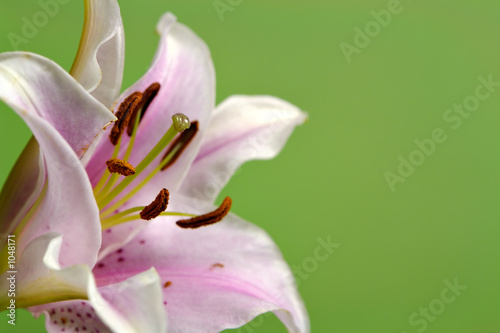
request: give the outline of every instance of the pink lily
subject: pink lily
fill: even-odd
[[[233,96],[215,108],[215,75],[209,51],[203,41],[170,14],[164,14],[156,28],[162,39],[150,70],[135,84],[118,97],[123,73],[123,27],[116,0],[87,0],[86,21],[79,51],[70,75],[52,61],[33,54],[21,52],[0,54],[0,97],[20,115],[32,131],[36,140],[31,141],[14,168],[0,195],[1,233],[16,235],[16,307],[28,307],[34,314],[45,313],[48,332],[215,332],[241,326],[263,312],[274,311],[291,332],[309,332],[308,318],[291,273],[278,248],[264,231],[229,212],[228,200],[208,218],[204,214],[215,209],[214,200],[237,168],[247,160],[272,158],[281,150],[295,126],[303,122],[307,116],[293,105],[273,97]],[[137,173],[126,177],[109,174],[105,166],[114,157],[134,165]],[[140,213],[165,187],[172,195],[157,200],[169,206],[166,212]],[[127,104],[139,103],[143,110],[127,120],[120,113],[114,126],[106,126],[117,119],[109,109],[127,111]],[[185,114],[193,123],[190,129],[175,136],[184,118],[172,122],[172,115]],[[178,226],[179,215],[198,216],[202,224],[216,224],[194,230],[193,219]],[[122,122],[130,122],[130,132],[109,139],[110,133]],[[0,305],[7,306],[10,300],[1,294]],[[5,249],[6,236],[0,244]]]

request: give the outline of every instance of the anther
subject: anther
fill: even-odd
[[[106,162],[107,167],[110,173],[115,173],[119,174],[123,176],[130,176],[135,174],[135,169],[132,165],[125,161],[121,160],[117,158],[112,158]]]
[[[139,118],[139,122],[143,118],[150,104],[156,96],[161,87],[159,83],[155,82],[148,87],[142,94],[142,99],[138,106],[134,111],[131,116],[131,120],[128,124],[127,131],[128,136],[131,136],[134,128],[136,117],[137,119],[137,112],[141,112]]]
[[[170,146],[165,154],[162,159],[163,162],[167,158],[169,159],[167,163],[162,167],[162,171],[166,169],[172,165],[179,157],[191,142],[195,136],[198,130],[199,126],[197,121],[193,121],[190,127],[181,133]]]
[[[165,211],[167,207],[169,199],[169,191],[164,188],[160,192],[152,203],[145,207],[140,213],[140,217],[144,220],[150,220],[155,218]]]
[[[209,225],[216,223],[220,221],[229,213],[232,203],[231,197],[226,197],[222,203],[219,208],[209,213],[194,217],[190,219],[177,221],[176,223],[179,227],[184,228],[188,228],[193,229]]]
[[[113,127],[109,136],[112,144],[115,145],[117,144],[126,127],[128,126],[130,119],[135,110],[138,106],[140,101],[141,101],[142,95],[140,92],[135,92],[127,97],[120,105],[115,115],[118,119],[115,123]]]

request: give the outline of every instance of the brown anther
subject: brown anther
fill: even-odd
[[[156,96],[161,87],[159,83],[155,82],[148,87],[142,94],[142,99],[138,106],[134,111],[131,116],[131,120],[128,124],[127,133],[130,137],[132,135],[135,123],[137,117],[137,113],[140,112],[139,121],[142,119],[150,104]]]
[[[210,268],[210,270],[212,270],[216,268],[224,268],[224,265],[220,263],[214,263]]]
[[[150,220],[155,218],[165,211],[167,207],[169,199],[169,191],[164,188],[160,192],[152,203],[145,207],[140,213],[140,217],[144,220]]]
[[[162,161],[169,156],[169,161],[163,166],[161,170],[164,171],[173,164],[187,147],[193,139],[197,132],[199,127],[198,125],[198,121],[193,121],[190,127],[179,134],[175,140],[170,146],[165,154],[162,159]]]
[[[232,203],[231,197],[226,197],[222,203],[219,208],[209,213],[205,214],[189,219],[177,221],[176,223],[179,227],[184,228],[188,228],[193,229],[209,225],[216,223],[220,221],[229,213]]]
[[[117,144],[126,127],[128,126],[130,119],[135,110],[138,106],[142,98],[142,94],[139,92],[134,92],[123,101],[120,105],[115,115],[118,119],[114,124],[114,125],[109,136],[110,140],[113,145]]]
[[[119,174],[123,176],[127,176],[134,175],[135,173],[135,169],[132,165],[125,161],[121,160],[117,158],[112,158],[106,162],[107,167],[110,173],[115,173]]]
[[[165,288],[169,287],[172,283],[171,281],[166,281],[164,285],[164,289]]]

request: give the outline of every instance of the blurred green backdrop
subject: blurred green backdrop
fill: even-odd
[[[281,155],[276,160],[245,164],[221,194],[233,196],[235,213],[265,228],[271,234],[296,272],[311,319],[313,332],[377,332],[389,333],[420,332],[491,333],[500,332],[500,271],[499,267],[500,237],[500,157],[500,86],[483,84],[478,77],[500,83],[499,1],[430,0],[334,0],[272,0],[221,1],[232,8],[219,16],[212,0],[120,1],[126,32],[126,66],[124,88],[145,73],[156,48],[155,24],[162,12],[171,11],[205,40],[212,51],[218,78],[217,101],[237,93],[277,95],[309,111],[309,122],[297,129]],[[71,0],[21,49],[43,54],[69,69],[77,48],[83,20],[83,2]],[[28,129],[3,103],[0,107],[0,185],[4,180],[30,135]],[[20,34],[23,16],[30,17],[41,9],[38,0],[4,1],[0,14],[0,52],[14,50],[6,35],[10,32]],[[273,316],[263,315],[238,332],[286,332]],[[43,319],[33,320],[28,312],[19,311],[15,332],[44,332]],[[328,239],[341,245],[325,259],[315,256],[315,248]],[[4,311],[0,317],[0,332],[12,331]],[[440,134],[430,142],[434,130]],[[466,287],[449,288],[455,283]]]

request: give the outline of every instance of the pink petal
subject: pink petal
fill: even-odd
[[[140,332],[149,333],[167,332],[167,318],[163,302],[163,296],[161,292],[160,278],[155,269],[150,269],[118,283],[97,288],[104,299],[117,313],[120,322],[121,320],[123,329],[118,327],[115,320],[108,318],[104,310],[98,311],[101,318],[104,321],[117,332]]]
[[[52,297],[61,291],[73,296],[80,295],[83,299],[88,297],[89,301],[78,300],[44,304],[29,308],[36,315],[43,313],[47,314],[46,325],[49,332],[86,332],[98,331],[105,332],[166,332],[166,316],[163,305],[158,275],[154,269],[146,271],[121,282],[100,288],[97,287],[88,267],[83,265],[77,265],[61,269],[56,261],[60,251],[61,239],[54,234],[47,234],[34,240],[23,254],[19,273],[20,283],[17,301],[27,293],[33,299],[44,295]],[[43,255],[43,261],[39,257]]]
[[[224,329],[239,327],[261,313],[274,310],[291,332],[309,332],[309,324],[307,314],[296,288],[293,276],[277,247],[265,232],[234,215],[230,214],[221,222],[215,225],[194,230],[187,230],[177,227],[174,222],[178,219],[165,217],[158,218],[151,223],[135,238],[125,246],[101,260],[94,272],[98,284],[106,284],[117,279],[124,279],[152,266],[156,268],[164,285],[163,292],[167,305],[170,332],[218,332]],[[173,202],[170,209],[197,213],[195,209]],[[205,206],[205,212],[212,208]]]
[[[45,167],[37,170],[47,176],[46,186],[47,190],[36,213],[23,230],[18,245],[19,252],[33,239],[42,234],[49,232],[57,232],[65,235],[62,246],[63,250],[60,258],[62,266],[80,263],[84,263],[91,266],[95,263],[97,252],[100,246],[101,234],[98,210],[88,178],[75,151],[81,156],[86,145],[91,143],[105,125],[113,119],[113,115],[104,107],[87,93],[77,82],[53,62],[40,56],[24,53],[9,53],[0,55],[0,97],[20,115],[32,131],[39,145]],[[19,186],[24,187],[23,173],[15,174],[19,181]],[[15,196],[16,201],[21,200],[20,196]],[[28,198],[30,193],[24,193]]]
[[[307,115],[291,104],[277,98],[266,96],[232,96],[219,105],[213,114],[210,125],[202,142],[202,146],[181,187],[181,194],[192,198],[193,202],[205,201],[212,204],[220,192],[240,165],[247,161],[255,159],[269,159],[275,157],[282,149],[295,127],[301,124],[307,119]]]
[[[116,119],[105,107],[92,97],[68,74],[60,67],[50,60],[38,55],[22,52],[0,54],[0,98],[22,116],[24,112],[41,117],[52,125],[69,144],[78,157],[82,156],[87,148],[107,124]]]
[[[86,11],[85,22],[78,52],[70,72],[73,77],[82,84],[83,87],[106,106],[110,107],[120,93],[123,75],[124,59],[124,32],[123,25],[120,13],[120,9],[116,0],[85,0]]]
[[[177,22],[175,17],[168,12],[160,20],[157,29],[161,36],[159,47],[152,65],[148,72],[136,83],[122,94],[117,105],[133,92],[138,91],[143,92],[151,83],[158,82],[161,86],[160,91],[149,107],[140,124],[135,145],[129,162],[136,166],[156,144],[172,124],[171,116],[176,113],[185,113],[192,121],[198,120],[200,124],[200,130],[191,144],[172,167],[161,173],[143,190],[148,193],[157,192],[163,187],[167,187],[172,190],[179,185],[189,165],[197,153],[202,135],[208,125],[210,115],[214,107],[215,95],[215,78],[213,66],[209,51],[204,42],[187,27]],[[105,161],[111,157],[114,146],[108,140],[104,139],[88,165],[87,170],[93,185],[97,182],[104,171]],[[163,154],[162,153],[138,179],[135,184],[152,171],[160,162]],[[124,135],[122,139],[122,154],[126,148],[128,141],[128,136]]]

